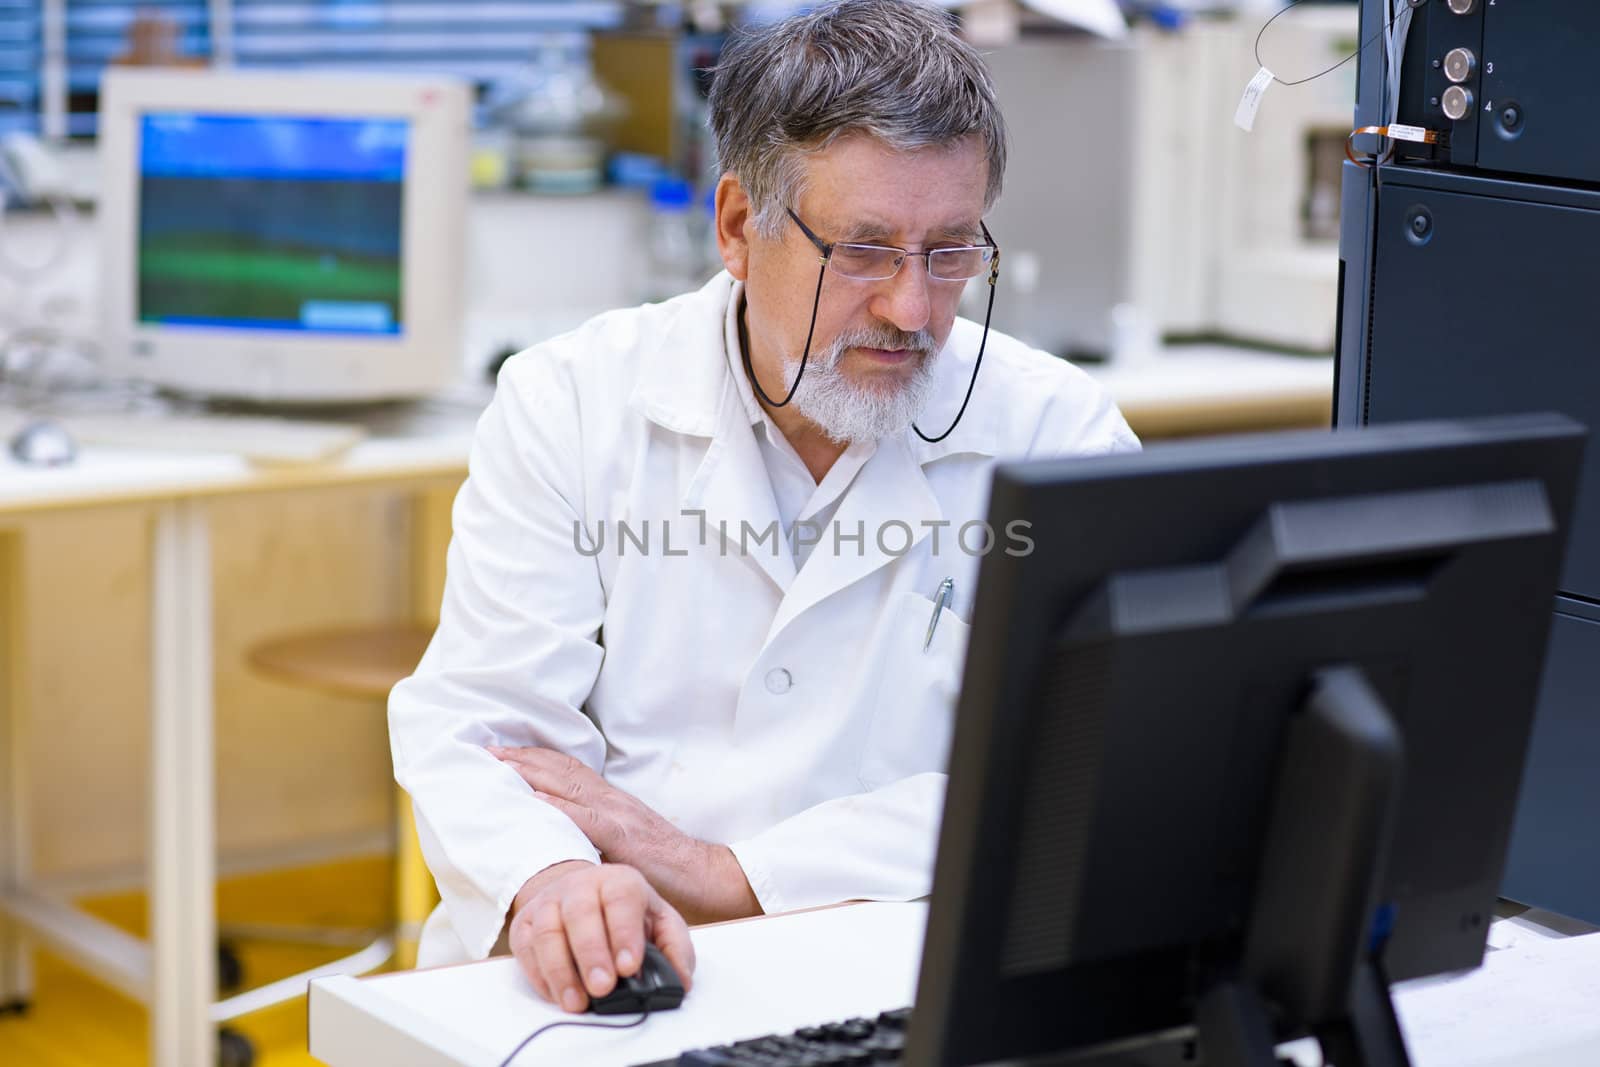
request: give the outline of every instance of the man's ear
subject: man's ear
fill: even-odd
[[[724,173],[718,183],[715,195],[715,220],[717,244],[724,266],[737,281],[745,281],[748,273],[750,247],[747,230],[752,224],[750,200],[739,179],[731,173]]]

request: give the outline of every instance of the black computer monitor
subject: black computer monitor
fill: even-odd
[[[926,943],[906,1061],[941,1067],[1079,1054],[1099,1062],[1272,1063],[1271,1042],[1316,1033],[1338,1067],[1406,1062],[1386,982],[1479,965],[1497,897],[1585,434],[1562,416],[1526,416],[1326,433],[1268,435],[1153,448],[1143,454],[998,466],[989,511],[993,528],[1030,522],[1031,554],[992,553],[983,561],[956,724]]]

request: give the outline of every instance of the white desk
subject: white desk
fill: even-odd
[[[586,1067],[623,1067],[672,1057],[681,1050],[791,1030],[820,1021],[866,1015],[912,1003],[927,907],[925,903],[856,905],[701,927],[692,932],[698,960],[692,989],[679,1009],[652,1017],[636,1029],[614,1031],[562,1027],[537,1037],[515,1060],[518,1067],[546,1064],[582,1064]],[[569,1017],[538,999],[512,959],[503,957],[479,963],[359,979],[333,978],[313,982],[309,1015],[310,1053],[335,1067],[381,1064],[397,1067],[494,1067],[536,1027]]]
[[[698,959],[694,987],[679,1010],[653,1016],[638,1028],[618,1032],[560,1027],[536,1038],[514,1061],[516,1067],[580,1063],[588,1067],[620,1067],[669,1059],[677,1052],[904,1006],[913,1000],[927,906],[915,903],[857,905],[698,928],[693,933]],[[1465,976],[1408,983],[1398,988],[1395,1001],[1416,1067],[1572,1067],[1600,1063],[1600,1014],[1592,1008],[1600,994],[1600,934],[1554,939],[1509,920],[1497,924],[1490,942],[1509,946],[1490,953],[1485,967]],[[479,963],[363,979],[343,977],[318,980],[311,989],[309,1051],[332,1067],[494,1067],[534,1028],[566,1017],[538,999],[509,957]],[[1299,1042],[1279,1049],[1304,1067],[1320,1063],[1314,1044]]]
[[[334,463],[264,470],[232,455],[86,449],[71,467],[32,470],[0,457],[0,590],[14,589],[18,554],[6,536],[35,516],[59,511],[133,507],[147,509],[152,516],[151,713],[149,832],[149,940],[148,944],[28,887],[25,826],[19,809],[23,768],[9,706],[18,699],[10,665],[19,661],[23,626],[12,597],[0,598],[0,828],[0,907],[31,936],[151,1008],[150,1062],[161,1067],[208,1067],[215,1060],[215,1025],[251,1009],[250,999],[214,1002],[215,976],[213,698],[211,551],[207,518],[208,502],[232,494],[391,484],[415,493],[426,514],[418,526],[433,543],[420,549],[416,565],[442,570],[448,496],[464,474],[474,416],[464,409],[457,413],[418,417],[392,436],[374,436]],[[0,945],[0,1000],[25,999],[32,982],[18,939]],[[439,588],[441,577],[417,584]]]

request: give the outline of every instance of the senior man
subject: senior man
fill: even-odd
[[[710,112],[722,168],[714,217],[725,270],[697,293],[607,315],[510,359],[476,435],[468,480],[457,501],[439,631],[416,673],[393,691],[390,713],[397,778],[413,798],[421,841],[444,900],[424,932],[421,962],[483,957],[505,938],[537,992],[573,1012],[638,968],[648,938],[688,977],[694,962],[686,925],[858,898],[908,899],[929,893],[951,724],[978,564],[984,552],[1035,549],[1025,530],[989,531],[983,522],[995,459],[1104,453],[1138,446],[1116,408],[1074,367],[956,314],[966,283],[992,288],[1000,252],[982,217],[1001,189],[1006,134],[983,63],[938,10],[905,0],[849,0],[736,38],[715,73]]]

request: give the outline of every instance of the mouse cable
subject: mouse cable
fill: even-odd
[[[522,1040],[501,1062],[497,1067],[509,1067],[516,1058],[530,1042],[547,1031],[563,1026],[584,1027],[608,1029],[625,1029],[637,1027],[647,1020],[651,1013],[648,1006],[638,1019],[628,1023],[621,1024],[574,1020],[563,1020],[547,1024],[535,1030]]]

